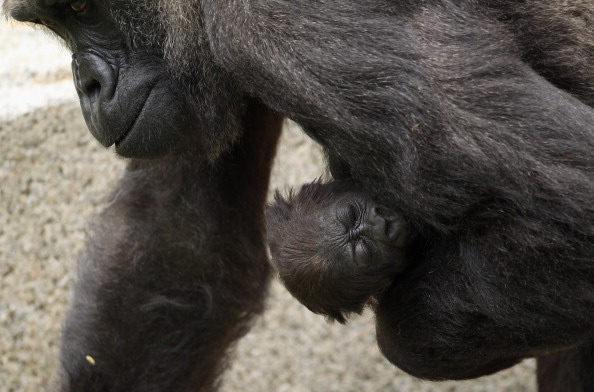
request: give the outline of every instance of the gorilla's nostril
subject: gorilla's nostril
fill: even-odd
[[[372,207],[369,217],[369,222],[374,238],[382,242],[392,242],[394,243],[399,241],[403,230],[402,220],[396,212],[382,205]]]
[[[373,212],[378,215],[381,216],[387,215],[385,213],[385,209],[382,207],[377,207],[377,206],[373,208]]]
[[[376,215],[385,219],[391,220],[396,216],[395,212],[388,208],[382,205],[378,206],[374,206],[372,210],[372,213]]]
[[[100,82],[94,79],[89,79],[84,85],[82,90],[84,94],[88,96],[91,100],[97,99],[99,95],[101,90],[101,86]]]
[[[97,103],[101,94],[105,94],[105,92],[115,88],[115,84],[113,70],[107,62],[93,53],[73,54],[72,69],[76,87],[81,97],[89,100],[92,105]]]

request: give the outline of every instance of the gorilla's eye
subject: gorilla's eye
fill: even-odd
[[[55,25],[56,22],[50,19],[45,18],[41,18],[39,19],[34,21],[34,23],[40,23],[46,26],[50,27],[54,25]]]
[[[347,231],[357,225],[359,215],[359,211],[356,205],[349,202],[347,203],[343,203],[338,210],[337,217],[338,221],[343,225]]]
[[[87,6],[87,4],[85,0],[77,0],[70,3],[70,7],[73,8],[71,9],[77,12],[83,12],[86,10]]]
[[[354,225],[357,221],[358,220],[359,212],[356,205],[352,204],[349,204],[348,209],[348,216],[349,222],[350,222]]]

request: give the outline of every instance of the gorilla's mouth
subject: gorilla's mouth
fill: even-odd
[[[114,142],[114,144],[116,147],[117,148],[125,139],[129,134],[131,131],[132,127],[131,127]],[[134,120],[133,125],[135,122]]]
[[[154,86],[152,86],[149,91],[146,97],[143,101],[142,105],[140,105],[134,116],[133,115],[129,126],[126,129],[114,142],[116,149],[132,134],[139,120],[143,115],[144,110],[151,96]]]

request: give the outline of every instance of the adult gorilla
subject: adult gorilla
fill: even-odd
[[[279,122],[270,108],[299,122],[327,151],[334,177],[351,177],[368,192],[399,211],[421,235],[409,251],[412,265],[388,290],[377,308],[377,331],[381,349],[392,362],[415,376],[432,379],[477,377],[507,367],[526,357],[552,354],[540,361],[542,390],[594,391],[594,311],[594,39],[594,6],[590,0],[324,0],[203,0],[105,1],[8,0],[6,8],[15,19],[44,24],[64,39],[74,53],[73,70],[87,124],[99,141],[130,158],[164,158],[154,161],[133,161],[111,208],[104,215],[101,230],[82,265],[74,305],[67,322],[63,344],[64,390],[108,391],[183,391],[212,389],[226,349],[242,332],[253,313],[258,311],[267,276],[261,240],[261,206]]]

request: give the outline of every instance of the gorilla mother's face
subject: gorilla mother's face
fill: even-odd
[[[165,47],[168,33],[161,28],[160,15],[146,11],[142,31],[125,31],[133,23],[126,23],[125,16],[129,10],[118,7],[118,1],[76,0],[72,2],[53,0],[7,0],[4,6],[11,16],[18,20],[44,25],[63,40],[73,53],[72,68],[74,81],[86,123],[93,136],[105,147],[115,145],[116,153],[129,158],[156,158],[164,155],[184,139],[198,138],[204,147],[209,136],[216,137],[205,153],[211,157],[227,143],[236,137],[228,131],[237,127],[230,126],[237,114],[237,105],[226,103],[224,97],[229,88],[221,86],[220,78],[205,78],[205,69],[197,59],[193,68],[174,64],[165,59]],[[196,48],[174,48],[169,50],[179,58],[179,52],[190,51],[198,52]],[[199,53],[185,54],[197,57]],[[223,118],[228,112],[231,118]]]

